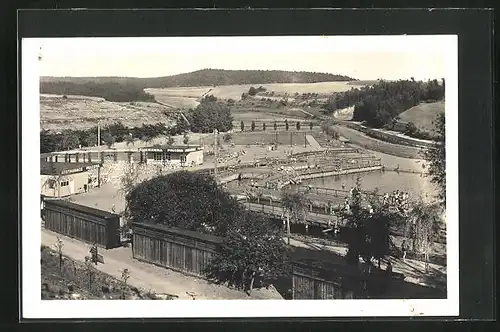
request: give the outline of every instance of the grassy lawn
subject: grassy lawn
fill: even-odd
[[[435,129],[433,122],[438,114],[444,113],[445,109],[445,102],[437,102],[433,103],[422,103],[414,107],[413,107],[402,113],[399,116],[403,122],[412,122],[420,129],[432,133]]]

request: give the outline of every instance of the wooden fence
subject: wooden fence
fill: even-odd
[[[63,200],[45,200],[43,213],[45,220],[45,228],[52,231],[92,244],[96,243],[97,245],[108,249],[117,247],[121,245],[119,229],[120,225],[120,216],[109,212],[88,207]]]
[[[204,277],[204,271],[213,255],[214,255],[222,241],[222,238],[197,232],[166,227],[162,225],[143,223],[132,223],[132,228],[133,234],[132,245],[133,257],[139,260],[165,267],[188,274],[200,277]]]
[[[293,299],[344,299],[355,298],[361,288],[361,280],[359,271],[352,269],[348,266],[335,266],[332,264],[327,264],[307,259],[293,262],[292,267],[292,281]]]

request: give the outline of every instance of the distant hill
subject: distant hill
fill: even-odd
[[[426,103],[422,103],[407,110],[399,115],[400,121],[404,123],[412,122],[421,130],[431,133],[436,129],[433,123],[439,113],[445,113],[445,102],[441,101],[442,102]]]
[[[277,71],[257,70],[234,70],[205,69],[171,76],[148,78],[118,77],[41,77],[41,90],[49,89],[50,83],[71,83],[75,84],[94,83],[116,83],[120,84],[133,85],[144,88],[159,88],[182,87],[204,86],[225,85],[250,84],[283,83],[311,83],[341,81],[355,81],[355,79],[347,76],[326,73],[306,72]],[[54,92],[42,92],[45,93],[56,93]]]

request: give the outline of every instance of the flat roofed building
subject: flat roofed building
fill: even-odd
[[[183,146],[160,146],[140,148],[142,159],[142,161],[148,163],[160,163],[184,166],[194,166],[203,164],[203,147],[196,145],[187,145]]]
[[[85,192],[89,189],[91,184],[89,171],[98,167],[98,164],[90,163],[77,163],[73,162],[69,163],[59,162],[49,162],[41,160],[40,175],[41,194],[50,197],[62,197]]]

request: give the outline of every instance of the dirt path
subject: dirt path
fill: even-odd
[[[121,271],[126,268],[130,270],[130,277],[128,283],[137,287],[150,290],[154,290],[157,294],[170,294],[178,296],[179,299],[193,299],[185,292],[191,292],[196,294],[196,299],[282,299],[281,295],[271,286],[269,290],[263,289],[255,289],[250,296],[243,292],[235,290],[222,286],[212,284],[205,280],[189,276],[151,264],[140,262],[132,258],[131,248],[126,248],[122,247],[117,249],[107,250],[102,249],[98,252],[103,255],[105,264],[98,264],[97,269],[118,279],[121,279]],[[63,240],[64,246],[63,250],[65,255],[73,259],[83,262],[89,251],[90,245],[55,233],[42,228],[41,233],[42,245],[53,247],[57,240],[57,235]]]

